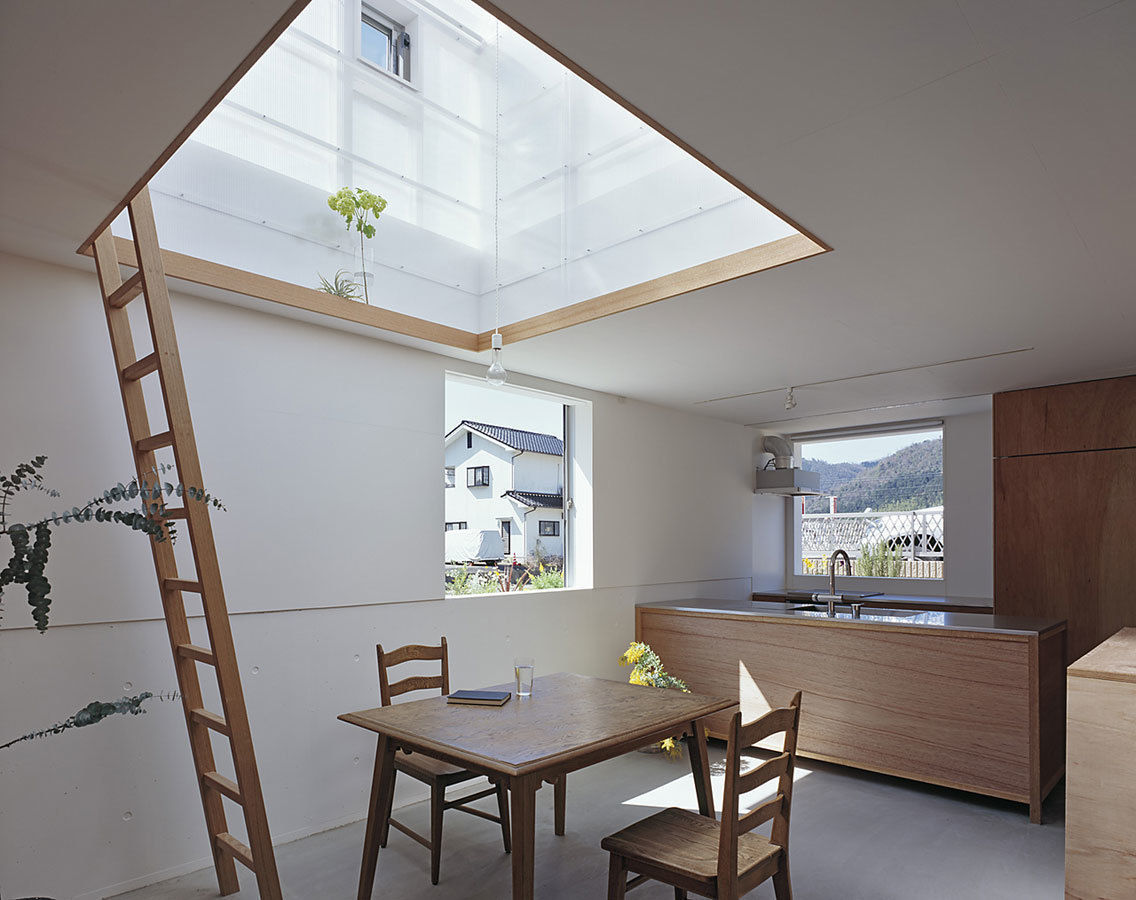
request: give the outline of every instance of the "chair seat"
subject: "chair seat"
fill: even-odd
[[[603,849],[624,857],[634,872],[636,861],[708,883],[713,882],[717,876],[720,825],[717,821],[683,809],[669,808],[633,824],[605,838],[601,845]],[[782,849],[763,836],[749,832],[738,837],[738,869],[739,879],[758,866],[770,862]]]
[[[440,779],[452,784],[481,777],[476,773],[470,772],[460,767],[420,753],[408,753],[401,749],[395,756],[395,768],[419,780],[427,782]]]

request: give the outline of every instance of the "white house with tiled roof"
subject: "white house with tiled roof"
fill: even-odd
[[[521,560],[537,557],[562,557],[564,553],[563,491],[564,487],[564,441],[553,435],[464,420],[445,436],[445,504],[446,560],[462,561],[468,558],[477,532],[492,530],[501,535],[504,557]]]

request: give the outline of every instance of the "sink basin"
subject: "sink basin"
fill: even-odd
[[[913,610],[863,609],[861,613],[861,619],[885,621],[910,618],[926,615],[922,612]],[[818,616],[828,618],[827,605],[813,604],[791,606],[789,611],[801,613],[808,616]],[[850,608],[837,606],[835,618],[848,619],[853,617]]]

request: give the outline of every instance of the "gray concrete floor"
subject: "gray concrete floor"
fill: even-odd
[[[1030,825],[1024,806],[801,759],[794,794],[790,850],[795,900],[1057,900],[1063,896],[1063,783],[1050,795],[1043,826]],[[572,774],[569,779],[567,836],[553,835],[551,788],[539,792],[535,892],[538,898],[605,898],[607,855],[598,847],[603,836],[666,806],[696,807],[688,764],[669,761],[660,756],[635,753]],[[506,899],[511,887],[509,857],[502,852],[500,832],[493,824],[455,811],[446,814],[440,884],[430,886],[426,850],[392,829],[389,846],[381,852],[374,896],[415,900],[450,898]],[[364,827],[357,823],[277,847],[277,859],[286,897],[290,900],[355,897]],[[162,900],[217,897],[216,883],[211,868],[121,895],[136,900]],[[396,816],[422,833],[428,830],[428,803],[403,808]],[[672,900],[672,889],[650,882],[629,894],[637,900]],[[253,875],[239,867],[243,889],[233,898],[252,900],[257,896]],[[754,900],[773,900],[768,882],[746,896]],[[720,810],[721,777],[714,777],[716,801]],[[721,748],[711,747],[712,759],[720,770]]]

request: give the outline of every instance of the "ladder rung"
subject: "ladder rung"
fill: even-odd
[[[187,519],[188,515],[188,511],[186,507],[178,507],[176,508],[167,508],[163,514],[166,519]]]
[[[211,665],[216,665],[216,659],[212,651],[204,647],[192,644],[177,644],[177,651],[180,656]]]
[[[146,453],[163,447],[172,446],[173,442],[173,435],[172,431],[165,431],[136,441],[135,447],[139,453]]]
[[[239,804],[243,802],[239,787],[236,783],[217,772],[206,772],[201,776],[206,786],[217,791],[235,802]]]
[[[167,591],[177,591],[195,593],[202,593],[202,587],[199,582],[177,579],[165,579],[163,582],[163,588]]]
[[[113,291],[108,298],[108,304],[115,308],[122,308],[141,293],[143,288],[141,268],[125,280],[122,285]]]
[[[146,375],[151,373],[157,371],[159,364],[159,358],[156,351],[155,351],[127,366],[122,373],[125,380],[130,381],[138,381]]]
[[[202,708],[190,709],[191,718],[197,723],[227,736],[231,736],[231,731],[228,724],[222,717]]]
[[[255,866],[250,848],[242,842],[227,832],[223,832],[216,835],[215,839],[219,850],[240,862],[250,869],[255,870]]]

